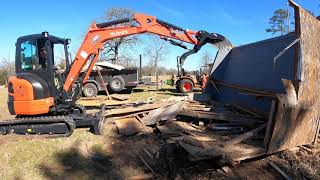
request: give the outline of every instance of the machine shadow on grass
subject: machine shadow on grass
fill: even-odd
[[[107,156],[98,152],[93,153],[89,156],[85,156],[81,153],[77,147],[72,147],[69,151],[59,152],[54,155],[57,163],[54,165],[42,164],[39,168],[47,179],[96,179],[121,179],[120,175],[114,171],[115,167],[112,162],[110,157]]]
[[[143,148],[150,144],[155,142],[155,136],[151,134],[123,137],[119,135],[114,124],[110,123],[106,123],[109,125],[105,129],[104,134],[97,138],[101,139],[95,143],[90,140],[86,140],[81,142],[75,142],[71,147],[51,155],[54,162],[43,162],[39,167],[39,169],[45,178],[53,180],[58,179],[122,179],[150,172],[148,169],[139,158],[137,154],[139,152],[143,152]]]

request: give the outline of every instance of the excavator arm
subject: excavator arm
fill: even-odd
[[[142,14],[135,14],[132,19],[128,18],[115,21],[98,24],[93,23],[90,27],[84,39],[84,40],[77,53],[75,59],[66,79],[64,86],[64,90],[69,91],[72,85],[78,77],[82,69],[90,58],[93,58],[87,71],[85,76],[84,81],[86,81],[95,63],[98,59],[99,53],[103,48],[105,42],[112,39],[138,34],[149,33],[158,35],[162,37],[166,37],[186,42],[192,44],[197,44],[198,41],[195,36],[196,32],[188,30],[185,30],[179,27],[165,22],[157,19],[155,17]],[[122,24],[126,23],[128,25],[116,26],[117,25]],[[130,22],[134,22],[138,25],[135,26]]]
[[[172,44],[182,47],[184,46],[172,40],[173,39],[195,45],[193,49],[185,53],[182,57],[181,62],[183,63],[186,57],[191,54],[198,52],[202,45],[208,42],[219,42],[225,39],[223,36],[215,34],[211,34],[204,31],[199,31],[199,32],[188,30],[182,28],[158,19],[155,17],[142,14],[135,14],[132,18],[128,18],[99,24],[93,23],[90,27],[84,39],[84,40],[77,53],[74,61],[66,78],[64,85],[64,90],[68,92],[71,88],[73,84],[78,78],[81,71],[87,62],[91,59],[91,63],[86,71],[86,75],[81,81],[85,82],[88,78],[95,63],[99,57],[99,53],[103,48],[105,42],[112,39],[133,35],[148,33],[158,35],[162,38],[169,41]]]

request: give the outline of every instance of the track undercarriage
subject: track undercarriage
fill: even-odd
[[[66,137],[71,135],[76,128],[90,128],[89,131],[94,134],[98,135],[102,134],[102,127],[104,118],[101,115],[104,110],[105,106],[102,106],[100,112],[93,116],[91,115],[87,115],[83,113],[72,114],[60,116],[34,116],[18,117],[12,120],[8,120],[6,121],[0,122],[0,134],[3,135],[9,134],[32,135],[47,135],[51,137]]]

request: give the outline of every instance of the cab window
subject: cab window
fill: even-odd
[[[21,43],[21,50],[20,54],[21,62],[21,69],[25,71],[34,70],[45,70],[47,65],[46,59],[46,55],[47,55],[45,46],[39,47],[37,41],[32,41],[28,40]]]

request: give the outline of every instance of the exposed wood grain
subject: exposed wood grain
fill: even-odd
[[[137,107],[126,107],[128,108],[115,109],[107,111],[103,114],[103,116],[107,116],[124,115],[138,112],[147,111],[170,105],[169,103],[160,103],[156,104],[149,104],[141,105]]]
[[[269,117],[268,119],[266,131],[264,139],[264,144],[265,148],[267,148],[272,134],[272,129],[274,128],[272,128],[274,124],[275,110],[276,102],[274,101],[272,101],[271,108],[270,107]]]
[[[182,108],[183,107],[185,102],[183,100],[172,105],[165,107],[163,107],[150,111],[148,115],[143,118],[142,121],[145,125],[155,125],[158,121],[162,121],[174,119],[178,113]]]
[[[257,128],[253,130],[247,132],[235,138],[223,143],[222,145],[225,147],[234,145],[235,144],[240,143],[240,142],[245,140],[256,135],[256,134],[267,126],[265,122],[264,124],[261,125]]]
[[[145,131],[147,128],[135,118],[124,118],[126,119],[121,119],[115,120],[115,123],[118,129],[120,134],[127,135],[132,135],[136,133]]]
[[[128,178],[124,179],[127,180],[140,180],[151,179],[155,179],[158,177],[152,173],[148,173],[150,174],[143,174],[132,176]]]
[[[284,172],[276,165],[272,162],[269,162],[270,165],[278,172],[287,180],[291,180],[291,178]]]
[[[230,122],[240,122],[255,123],[262,119],[260,119],[255,117],[244,117],[240,115],[233,115],[222,113],[204,112],[183,110],[179,112],[178,115],[188,116],[198,118],[213,120],[227,121]]]
[[[320,119],[318,119],[317,130],[315,131],[317,131],[315,136],[313,144],[316,145],[317,144],[317,140],[319,135],[320,127]]]
[[[287,90],[287,94],[277,96],[279,97],[279,103],[277,109],[277,115],[275,119],[275,123],[268,149],[268,153],[272,153],[305,144],[310,144],[314,141],[317,131],[317,126],[320,115],[320,74],[319,76],[320,68],[320,40],[320,21],[308,12],[295,4],[291,3],[294,6],[295,12],[296,32],[297,38],[300,38],[300,44],[296,44],[297,53],[299,61],[295,67],[296,81],[300,83],[290,82],[283,82]],[[290,84],[295,84],[295,87],[294,87]],[[287,59],[292,61],[293,59]]]
[[[231,165],[236,163],[234,162],[237,162],[248,159],[255,158],[259,156],[264,155],[266,151],[265,150],[264,148],[259,148],[251,146],[252,147],[243,147],[239,145],[240,146],[237,145],[225,148],[218,146],[212,146],[209,148],[205,148],[191,145],[186,143],[182,141],[178,141],[179,145],[187,151],[189,155],[189,160],[194,161],[196,161],[208,159],[212,159],[218,157],[223,158],[218,161],[223,165]]]

